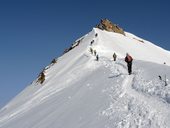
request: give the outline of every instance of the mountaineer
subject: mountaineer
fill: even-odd
[[[133,58],[127,53],[126,52],[125,62],[127,63],[128,71],[129,75],[131,75],[132,71],[132,64]]]
[[[113,60],[116,61],[117,56],[115,52],[113,55]]]

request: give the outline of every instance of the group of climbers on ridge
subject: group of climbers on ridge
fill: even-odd
[[[93,53],[96,58],[96,61],[99,61],[99,55],[98,55],[96,50],[92,48],[93,45],[95,41],[94,38],[90,43],[90,47],[91,45],[90,50],[90,52],[93,56]],[[96,33],[95,36],[96,39],[98,37],[98,33]]]
[[[126,56],[124,60],[127,64],[128,72],[130,76],[132,73],[132,63],[133,59],[132,56],[131,56],[127,53],[126,52]],[[96,61],[99,61],[99,56],[96,51],[97,50],[93,50],[92,45],[93,45],[95,41],[93,39],[90,43],[91,47],[90,46],[90,51],[93,56],[93,53],[96,57]],[[117,57],[116,53],[114,51],[113,56],[113,61],[116,61]],[[95,35],[95,39],[98,35],[98,34],[97,32]]]
[[[125,59],[126,64],[127,63],[128,70],[129,76],[132,72],[132,63],[133,59],[127,52]],[[98,55],[96,50],[94,49],[93,51],[92,45],[94,44],[95,40],[92,40],[90,43],[91,47],[90,48],[90,53],[96,57],[96,61],[99,61],[99,55]],[[37,82],[41,84],[45,81],[45,75],[44,70],[43,73],[42,71],[38,77]],[[117,57],[116,53],[114,53],[113,56],[113,60],[116,61]],[[98,37],[98,33],[96,33],[95,36],[96,39]],[[74,46],[80,45],[78,44],[82,41],[78,41],[78,43]],[[56,63],[56,60],[53,60],[52,63]]]

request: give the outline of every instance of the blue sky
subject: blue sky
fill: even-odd
[[[1,69],[0,74],[0,107],[7,103],[10,99],[16,95],[34,80],[42,69],[49,64],[52,59],[61,55],[65,48],[66,48],[78,38],[86,34],[103,18],[107,18],[120,26],[125,30],[154,43],[170,51],[170,31],[169,33],[170,25],[170,3],[166,0],[164,2],[161,0],[107,0],[103,1],[95,0],[94,1],[90,0],[58,0],[54,1],[50,0],[35,1],[15,1],[5,0],[0,2],[0,65]]]

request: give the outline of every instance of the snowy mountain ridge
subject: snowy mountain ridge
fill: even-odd
[[[104,31],[94,28],[93,30],[82,38],[78,45],[66,53],[62,56],[58,58],[57,63],[47,67],[44,72],[45,74],[45,80],[42,85],[37,83],[36,80],[3,108],[0,110],[0,128],[80,128],[134,128],[138,127],[143,128],[170,128],[170,85],[165,86],[164,75],[166,75],[166,81],[170,80],[170,52],[159,47],[150,42],[136,36],[130,33],[125,33],[126,36],[116,33]],[[127,52],[134,58],[133,69],[133,74],[129,76],[127,72],[126,62],[125,64],[124,59]],[[90,47],[97,51],[99,57],[99,61],[95,61],[96,57],[89,52]],[[114,52],[118,55],[118,60],[115,62],[111,59]],[[161,75],[163,80],[161,80],[157,77]],[[91,46],[90,44],[93,39],[94,41]]]

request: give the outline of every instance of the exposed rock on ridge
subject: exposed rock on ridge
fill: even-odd
[[[102,19],[100,23],[96,26],[97,28],[111,32],[119,33],[125,35],[125,34],[124,30],[117,25],[112,23],[112,22],[107,19]]]

